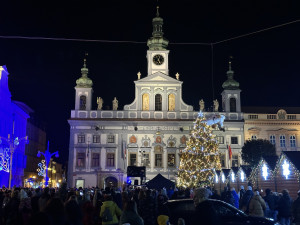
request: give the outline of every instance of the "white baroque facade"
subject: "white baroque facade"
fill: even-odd
[[[127,166],[146,166],[146,181],[151,179],[159,173],[171,180],[176,181],[176,170],[180,162],[179,154],[189,137],[189,133],[198,114],[198,110],[194,110],[193,106],[188,105],[182,101],[182,82],[179,78],[179,73],[174,78],[169,75],[169,67],[168,60],[169,50],[167,50],[168,41],[163,36],[162,28],[163,20],[158,14],[153,20],[153,32],[147,43],[149,50],[147,51],[148,75],[142,79],[138,73],[138,78],[135,82],[135,99],[131,104],[125,105],[123,109],[118,109],[118,102],[114,102],[113,110],[102,110],[102,99],[98,99],[98,107],[92,109],[93,82],[88,77],[88,70],[85,63],[81,70],[82,76],[76,82],[75,109],[71,111],[71,117],[68,121],[70,125],[70,135],[68,181],[69,186],[86,187],[98,186],[103,187],[110,185],[119,186],[127,180]],[[218,106],[214,113],[204,111],[204,115],[208,117],[213,114],[224,114],[226,118],[224,125],[225,131],[215,130],[214,134],[218,136],[222,166],[227,168],[241,164],[240,152],[244,143],[243,116],[241,105],[239,84],[233,78],[233,72],[230,67],[227,75],[228,79],[223,83],[222,102],[222,112],[218,112]],[[232,161],[229,160],[227,145],[231,145],[233,156]]]

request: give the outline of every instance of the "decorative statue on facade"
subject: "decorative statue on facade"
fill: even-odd
[[[204,111],[205,105],[205,103],[202,98],[199,102],[200,110],[200,111]]]
[[[219,103],[217,99],[213,101],[214,108],[214,112],[218,112],[219,107]]]
[[[175,75],[177,80],[179,80],[179,73],[175,73],[177,74]]]
[[[117,110],[118,108],[118,101],[116,97],[115,96],[113,102],[112,100],[113,110]]]
[[[137,73],[138,79],[139,81],[141,77],[141,73],[139,72]]]
[[[101,97],[97,97],[97,106],[98,104],[97,110],[102,110],[103,104],[103,99]]]

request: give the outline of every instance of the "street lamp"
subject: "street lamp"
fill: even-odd
[[[48,140],[47,151],[46,149],[45,153],[39,151],[37,155],[37,157],[40,157],[42,153],[43,157],[44,156],[46,164],[45,180],[45,186],[48,186],[49,179],[48,174],[48,167],[52,156],[54,155],[56,155],[54,156],[58,158],[59,156],[58,151],[55,152],[51,154],[49,150],[49,142]]]
[[[21,141],[25,140],[25,144],[29,143],[28,142],[28,136],[26,136],[22,138],[19,139],[18,137],[14,138],[14,121],[13,123],[13,131],[12,135],[8,134],[8,138],[2,137],[0,135],[0,145],[2,142],[2,140],[5,140],[9,146],[10,152],[10,159],[9,176],[9,189],[11,189],[12,169],[13,156],[14,152],[20,143]]]

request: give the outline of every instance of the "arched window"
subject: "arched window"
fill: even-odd
[[[173,94],[169,94],[168,97],[168,111],[175,111],[175,95]]]
[[[296,147],[296,139],[294,135],[291,135],[290,138],[290,147]]]
[[[286,147],[286,140],[284,135],[281,135],[280,138],[280,147]]]
[[[142,110],[144,111],[148,111],[149,109],[149,94],[146,93],[142,95]]]
[[[230,112],[236,112],[236,98],[230,98]]]
[[[80,108],[79,106],[80,110],[86,110],[86,96],[82,95],[80,97]]]
[[[155,97],[155,111],[162,111],[162,96],[160,94],[156,94]]]
[[[275,135],[271,135],[270,137],[270,141],[274,146],[276,144],[276,140]]]

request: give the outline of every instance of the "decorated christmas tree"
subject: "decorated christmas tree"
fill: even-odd
[[[212,133],[212,128],[217,126],[222,127],[225,116],[215,115],[210,119],[206,119],[203,115],[201,111],[194,123],[194,127],[190,134],[190,137],[186,144],[186,148],[181,151],[180,158],[180,164],[178,172],[177,186],[182,187],[194,187],[205,186],[210,185],[213,180],[214,175],[216,170],[220,170],[221,168],[218,149],[218,145],[217,141]]]

